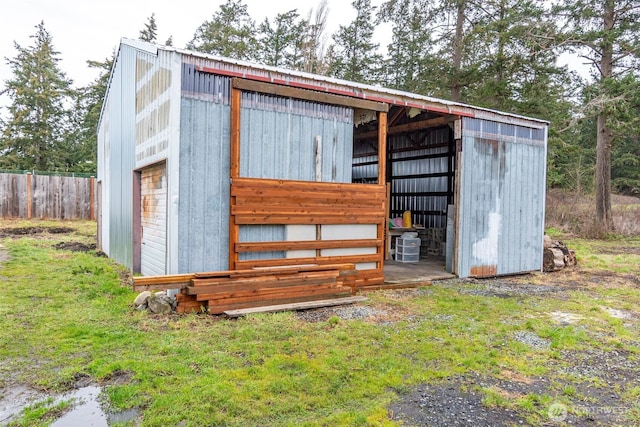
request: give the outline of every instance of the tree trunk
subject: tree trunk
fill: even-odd
[[[611,210],[611,149],[612,137],[611,132],[608,126],[608,114],[605,110],[598,114],[597,121],[596,169],[596,175],[595,179],[596,189],[595,193],[596,211],[596,220],[608,231],[613,231],[613,222]],[[614,26],[614,12],[615,0],[607,0],[604,5],[603,24],[604,33],[602,45],[602,55],[600,64],[601,80],[603,86],[607,79],[612,78],[613,62],[613,46],[608,37]]]
[[[453,72],[450,97],[452,101],[459,102],[461,98],[461,85],[460,78],[462,57],[463,39],[463,29],[465,13],[466,0],[457,0],[457,12],[455,36],[453,44],[453,59],[452,57]]]

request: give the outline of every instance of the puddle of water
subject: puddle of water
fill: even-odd
[[[63,416],[50,425],[52,427],[80,427],[84,426],[101,427],[108,427],[107,417],[100,405],[98,398],[101,388],[93,386],[88,386],[63,395],[56,400],[56,402],[64,400],[73,400],[75,403],[72,409]]]
[[[101,388],[96,386],[87,386],[55,397],[54,405],[64,401],[71,401],[73,406],[70,410],[52,424],[51,427],[107,427],[112,424],[130,421],[138,417],[140,411],[136,408],[120,412],[106,412],[102,409],[99,399]],[[24,387],[16,387],[5,392],[0,401],[0,423],[5,423],[18,416],[25,407],[44,400],[47,396],[30,390]]]
[[[9,421],[20,413],[25,407],[37,402],[45,399],[46,395],[29,389],[23,386],[18,386],[8,389],[2,390],[0,396],[0,426]]]

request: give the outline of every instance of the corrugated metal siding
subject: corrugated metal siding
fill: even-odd
[[[322,182],[351,182],[351,168],[353,125],[353,110],[349,108],[316,103],[261,94],[244,92],[242,96],[240,166],[240,175],[246,177],[316,181],[316,138],[320,137],[321,148]]]
[[[400,161],[404,158],[425,155],[433,155],[448,152],[448,147],[423,148],[414,150],[397,152],[392,154],[392,195],[390,203],[390,210],[403,211],[408,210],[412,211],[413,222],[423,225],[427,228],[446,228],[447,196],[392,196],[396,193],[447,192],[447,177],[410,178],[402,179],[397,177],[421,174],[444,173],[448,172],[448,157]],[[367,156],[354,159],[353,174],[354,182],[377,182],[377,164],[358,166],[358,163],[365,163],[377,161],[377,156]],[[449,142],[449,128],[433,129],[425,134],[422,144],[426,146],[445,143]],[[388,149],[393,150],[409,149],[415,145],[414,141],[405,135],[393,135],[389,137]],[[372,149],[369,144],[360,142],[354,149],[354,155],[370,153]],[[418,214],[417,211],[437,211],[442,212],[442,216]],[[397,212],[391,216],[402,216]]]
[[[229,164],[230,108],[222,103],[217,103],[185,97],[183,92],[181,111],[180,147],[179,210],[179,260],[178,267],[180,273],[203,271],[226,270],[228,266],[229,214]],[[183,79],[183,87],[190,82]]]
[[[435,177],[400,179],[396,177],[421,174],[444,173],[448,172],[448,157],[402,161],[396,161],[406,157],[447,153],[449,148],[445,147],[427,148],[414,151],[399,152],[392,155],[394,160],[392,176],[392,193],[441,192],[447,192],[447,177]],[[412,218],[414,223],[421,224],[427,228],[446,228],[447,196],[396,196],[391,199],[391,210],[403,211],[408,210],[413,212]],[[426,134],[423,144],[428,145],[447,143],[449,139],[449,132],[448,128],[433,130]],[[395,136],[390,139],[391,148],[395,150],[411,148],[415,143],[405,136]],[[420,211],[439,211],[444,215],[427,215],[416,213]],[[397,212],[394,216],[401,216]]]
[[[459,211],[458,252],[458,276],[465,277],[472,275],[500,275],[539,270],[542,264],[542,238],[544,230],[544,216],[546,132],[539,130],[481,120],[463,118],[462,154]]]
[[[100,129],[100,145],[99,178],[103,180],[103,250],[112,258],[131,269],[133,268],[133,211],[132,202],[133,198],[132,175],[135,159],[135,95],[136,91],[135,80],[136,50],[126,45],[121,45],[113,73],[106,103],[102,113]]]
[[[166,274],[167,230],[167,176],[166,163],[146,168],[141,173],[141,209],[142,213],[141,224],[142,229],[141,244],[141,274],[146,275],[161,275]]]

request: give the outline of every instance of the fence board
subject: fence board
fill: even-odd
[[[22,174],[0,173],[0,217],[5,218],[20,218],[59,219],[91,219],[96,217],[92,211],[95,207],[95,200],[92,200],[96,193],[94,188],[95,184],[95,178],[70,177]]]

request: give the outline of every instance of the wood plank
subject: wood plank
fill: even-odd
[[[354,239],[352,240],[324,240],[302,241],[265,242],[244,242],[236,244],[236,251],[241,252],[279,251],[296,250],[330,249],[341,248],[379,247],[383,245],[383,239]]]
[[[198,283],[195,283],[185,289],[186,294],[190,295],[194,295],[210,293],[219,293],[239,291],[253,291],[261,289],[276,288],[284,288],[292,286],[305,285],[320,285],[328,283],[337,283],[339,275],[336,271],[334,274],[296,275],[283,278],[272,277],[267,280],[253,279],[235,280],[224,282],[211,282],[210,279],[198,279]]]
[[[229,173],[232,183],[240,174],[240,150],[241,108],[241,91],[238,89],[232,89],[230,105],[230,169]],[[230,211],[229,220],[229,250],[228,254],[229,260],[229,269],[232,270],[236,268],[236,263],[238,259],[238,254],[235,250],[235,243],[239,241],[239,226],[236,222],[232,213]],[[235,204],[235,199],[233,195],[230,195],[230,207]]]
[[[379,112],[378,115],[378,163],[378,185],[384,188],[386,195],[386,187],[384,187],[386,183],[386,172],[387,150],[387,116],[386,112]]]
[[[273,195],[263,196],[257,196],[253,195],[249,196],[236,196],[235,204],[238,206],[249,205],[263,205],[267,204],[273,206],[288,206],[311,207],[323,207],[328,205],[335,206],[349,206],[353,208],[363,208],[367,209],[378,206],[385,201],[383,198],[379,198],[365,197],[361,198],[333,197],[314,197],[306,195],[292,195],[278,196]]]
[[[192,278],[222,277],[227,277],[234,278],[256,276],[271,274],[297,273],[302,272],[317,271],[355,269],[355,264],[346,262],[342,263],[335,263],[324,265],[304,265],[299,262],[295,263],[290,263],[283,267],[275,266],[272,268],[266,267],[266,268],[208,272],[200,272],[192,274]]]
[[[283,304],[248,308],[244,309],[228,310],[223,313],[230,317],[240,317],[248,314],[261,313],[265,313],[302,310],[316,308],[352,304],[366,301],[368,298],[361,296],[350,296],[352,297],[338,298],[334,299],[313,301]]]
[[[358,192],[363,192],[381,193],[384,197],[384,190],[375,185],[354,183],[335,183],[310,181],[288,180],[257,178],[238,177],[232,182],[232,187],[237,190],[242,188],[281,189],[287,192],[300,190],[305,191],[311,190],[315,192],[327,191],[333,193]]]
[[[283,225],[305,224],[309,225],[326,224],[377,224],[381,222],[382,215],[352,215],[344,216],[340,215],[324,216],[306,216],[302,215],[298,216],[290,215],[237,215],[235,222],[239,225],[252,225],[260,224]]]
[[[305,100],[322,103],[378,111],[388,111],[388,104],[384,103],[346,96],[337,95],[329,93],[303,89],[282,85],[238,78],[234,77],[232,80],[232,85],[234,89],[238,89],[292,98]]]
[[[231,189],[232,196],[243,197],[284,198],[290,200],[315,199],[324,199],[351,200],[358,203],[374,205],[383,201],[385,197],[384,193],[369,191],[355,190],[343,191],[343,192],[309,188],[305,190],[290,190],[283,188],[245,187],[237,187],[232,184]],[[374,184],[364,184],[362,185],[374,186]]]
[[[324,265],[338,263],[354,263],[377,262],[379,255],[375,254],[370,254],[368,255],[329,256],[321,257],[289,258],[272,259],[262,260],[247,260],[239,261],[238,266],[242,268],[265,267],[270,267],[291,265],[300,264],[319,264]]]
[[[276,302],[268,300],[264,301],[254,301],[231,304],[212,304],[208,306],[208,312],[212,314],[222,314],[227,310],[239,309],[244,308],[264,306],[279,304],[291,303],[318,300],[318,296],[312,295],[310,296],[298,296],[279,300]],[[320,299],[327,299],[340,298],[352,296],[350,292],[343,292],[325,296]]]
[[[198,294],[196,297],[198,301],[209,301],[209,304],[228,303],[243,302],[260,300],[261,301],[276,301],[280,299],[299,296],[325,295],[338,293],[347,291],[351,292],[351,289],[345,287],[339,286],[335,283],[329,283],[331,284],[306,286],[307,285],[294,286],[286,288],[272,288],[249,291],[243,291],[222,293],[202,294]]]
[[[395,126],[389,127],[388,131],[388,135],[392,135],[407,132],[423,130],[433,127],[443,126],[454,121],[455,117],[447,115],[424,120],[417,121]],[[354,139],[358,140],[365,139],[370,139],[375,137],[379,134],[375,131],[371,131],[354,134]]]
[[[322,207],[291,206],[279,205],[253,205],[237,205],[231,207],[232,215],[254,215],[258,216],[267,215],[305,216],[322,214],[334,216],[338,215],[355,216],[365,214],[369,216],[374,215],[370,212],[378,212],[384,216],[384,212],[382,204],[369,207],[359,207],[355,208],[350,206],[345,206],[338,209],[334,206],[327,205]]]
[[[305,279],[328,278],[337,278],[342,272],[334,268],[329,270],[297,272],[285,272],[280,274],[271,272],[259,275],[246,275],[231,278],[223,277],[193,278],[191,282],[193,287],[215,285],[238,284],[244,284],[248,285],[256,283],[276,281],[284,281],[292,279],[304,280]]]
[[[184,289],[192,283],[189,281],[185,282],[180,282],[162,283],[142,285],[134,285],[133,289],[135,292],[152,291],[158,291],[174,289]]]

